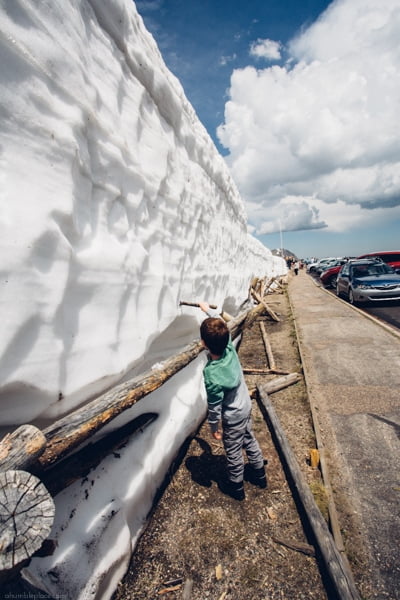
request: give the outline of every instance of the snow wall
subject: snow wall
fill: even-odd
[[[185,96],[180,83],[166,67],[156,45],[130,0],[0,0],[1,52],[0,93],[0,248],[2,332],[0,343],[0,424],[10,429],[22,423],[49,424],[121,381],[174,354],[197,336],[202,316],[198,309],[179,308],[179,300],[207,300],[234,314],[246,297],[251,277],[286,273],[285,263],[247,233],[244,207],[224,161]],[[53,557],[34,559],[24,575],[52,595],[70,598],[109,598],[125,570],[155,494],[181,444],[205,416],[205,400],[201,378],[203,355],[165,385],[112,422],[107,433],[147,412],[157,416],[150,425],[131,435],[118,457],[108,456],[91,472],[86,484],[80,480],[56,495],[56,519],[51,536],[59,545]]]

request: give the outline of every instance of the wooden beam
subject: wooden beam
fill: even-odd
[[[327,524],[317,506],[311,491],[303,476],[295,456],[282,429],[274,409],[268,397],[268,392],[265,386],[258,386],[259,396],[267,422],[279,453],[289,473],[292,485],[295,493],[304,510],[305,516],[309,525],[323,561],[326,570],[337,593],[337,597],[343,600],[360,600],[360,596],[356,588],[351,571],[336,546]]]

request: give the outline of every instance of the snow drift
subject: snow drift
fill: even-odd
[[[177,79],[168,71],[155,44],[130,0],[39,0],[0,0],[1,49],[0,102],[0,189],[1,305],[3,324],[0,346],[0,424],[9,428],[29,421],[43,426],[64,415],[131,374],[137,373],[172,354],[196,337],[201,316],[193,309],[179,309],[179,300],[207,299],[234,313],[245,298],[251,277],[285,273],[285,264],[246,232],[246,212],[225,163],[187,100]],[[33,560],[26,574],[50,594],[73,598],[108,598],[127,567],[130,555],[155,493],[180,445],[205,417],[205,402],[200,373],[204,360],[202,356],[171,381],[117,419],[107,430],[115,429],[146,411],[158,416],[150,425],[132,436],[117,460],[109,455],[91,474],[86,486],[80,480],[56,496],[56,520],[51,537],[58,539],[58,549],[52,557]]]

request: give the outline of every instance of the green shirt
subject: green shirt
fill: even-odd
[[[241,367],[236,350],[233,345],[230,339],[228,344],[220,358],[215,360],[209,359],[203,371],[204,382],[207,394],[208,410],[208,419],[212,431],[216,431],[220,420],[230,424],[236,423],[247,417],[251,409],[251,402],[247,387],[244,381]]]

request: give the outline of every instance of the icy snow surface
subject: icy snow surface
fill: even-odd
[[[246,217],[241,200],[225,164],[193,110],[176,78],[168,71],[154,41],[130,0],[12,0],[0,0],[1,87],[0,92],[0,241],[2,334],[0,344],[0,425],[9,429],[29,421],[44,427],[122,380],[174,354],[196,337],[202,316],[197,308],[179,308],[179,300],[207,299],[234,314],[246,296],[251,276],[282,274],[287,267],[246,232]],[[78,480],[56,496],[56,520],[51,537],[59,541],[54,556],[33,560],[26,574],[50,594],[70,599],[109,598],[127,567],[131,553],[159,485],[183,441],[205,417],[205,400],[200,373],[206,357],[202,356],[107,427],[108,432],[147,412],[158,415],[152,423],[132,435],[124,448],[104,459],[85,481]]]

